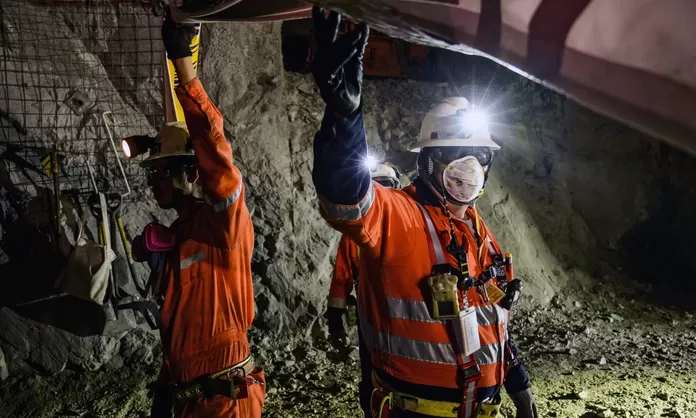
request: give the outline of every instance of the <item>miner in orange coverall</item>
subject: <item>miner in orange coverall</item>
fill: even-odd
[[[324,11],[314,6],[316,52],[311,70],[327,109],[314,141],[313,180],[321,206],[321,214],[333,227],[354,241],[360,249],[360,275],[357,304],[361,335],[371,355],[373,391],[370,401],[373,418],[473,418],[500,416],[503,388],[514,403],[517,418],[538,418],[538,412],[528,377],[508,333],[509,313],[519,296],[521,282],[514,278],[511,255],[504,252],[476,209],[475,202],[481,197],[498,145],[492,140],[484,114],[462,97],[445,98],[426,113],[412,151],[418,153],[416,178],[405,189],[389,189],[374,182],[359,163],[368,153],[362,103],[362,59],[369,32],[365,24],[338,36],[340,15],[333,12],[326,17]]]
[[[347,342],[346,331],[344,326],[343,317],[346,313],[353,288],[358,282],[360,271],[359,248],[349,237],[344,235],[341,238],[337,252],[333,276],[328,297],[327,315],[330,339],[333,345],[340,349],[344,348]],[[361,374],[361,380],[359,384],[359,399],[366,418],[370,418],[370,399],[373,387],[371,381],[372,366],[369,351],[358,328],[358,337]],[[395,188],[400,187],[399,174],[397,169],[389,163],[379,164],[374,164],[369,156],[365,166],[370,170],[371,179],[384,187]]]
[[[156,224],[148,225],[139,241],[144,243],[146,257],[161,260],[150,264],[160,266],[158,291],[163,297],[160,331],[163,349],[163,364],[156,385],[151,417],[171,417],[172,409],[175,417],[199,418],[208,417],[260,417],[265,395],[265,379],[262,369],[254,365],[246,335],[255,315],[250,264],[253,247],[253,226],[244,198],[244,187],[241,174],[233,162],[232,148],[224,136],[222,115],[208,97],[194,70],[189,47],[193,33],[193,26],[174,24],[168,12],[161,30],[168,57],[172,60],[180,81],[176,93],[185,114],[186,124],[176,123],[165,126],[158,137],[160,143],[140,165],[148,169],[148,183],[159,206],[164,209],[175,209],[178,217],[169,228]]]

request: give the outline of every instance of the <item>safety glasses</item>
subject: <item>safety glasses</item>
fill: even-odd
[[[433,156],[440,162],[445,165],[446,165],[455,160],[463,158],[467,156],[474,156],[483,167],[488,166],[491,162],[493,153],[491,149],[486,147],[442,147],[436,149]]]
[[[171,177],[174,175],[174,170],[165,168],[150,168],[147,172],[147,177],[148,181],[154,180],[161,181]]]

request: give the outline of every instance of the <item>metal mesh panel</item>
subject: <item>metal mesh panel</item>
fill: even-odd
[[[59,177],[61,190],[84,197],[92,191],[86,166],[87,161],[95,168],[100,188],[110,187],[114,193],[125,189],[107,133],[105,118],[116,139],[136,134],[153,134],[163,121],[161,60],[163,48],[159,32],[161,19],[153,14],[148,2],[133,0],[22,1],[18,0],[0,0],[0,152],[11,182],[24,192],[34,195],[36,186],[50,188],[53,183],[47,176],[22,167],[18,162],[18,157],[41,169],[41,158],[54,149],[65,157]],[[124,162],[125,172],[137,178],[137,165]]]

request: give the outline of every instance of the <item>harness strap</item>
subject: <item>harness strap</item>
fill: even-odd
[[[459,410],[459,416],[462,418],[470,418],[474,410],[476,382],[481,378],[481,370],[475,360],[473,355],[465,356],[462,349],[458,344],[452,320],[447,320],[446,323],[450,341],[457,358],[458,369],[464,379],[462,383],[462,398]],[[434,265],[447,264],[446,260],[444,256],[446,252],[444,246],[440,240],[434,226],[432,219],[425,209],[419,202],[414,201],[421,211],[424,218],[426,228],[426,232],[429,239],[429,245],[433,250],[431,253],[431,261]]]

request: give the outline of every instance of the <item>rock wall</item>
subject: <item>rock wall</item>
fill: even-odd
[[[427,83],[399,80],[368,80],[365,84],[365,105],[368,139],[373,152],[400,166],[411,176],[415,171],[415,156],[406,150],[419,131],[420,121],[431,105],[451,95],[464,95],[488,108],[494,119],[493,131],[504,149],[498,153],[479,209],[503,247],[514,254],[517,274],[527,282],[526,300],[545,303],[560,292],[573,291],[600,281],[619,279],[626,272],[647,281],[656,279],[649,255],[667,256],[666,246],[678,241],[677,256],[686,256],[694,245],[681,228],[696,230],[693,160],[649,138],[588,111],[524,79],[472,58],[471,68],[479,71],[453,74],[451,83]],[[320,219],[311,178],[313,136],[322,117],[323,106],[309,76],[286,73],[282,69],[280,23],[247,23],[205,25],[203,29],[201,80],[225,118],[225,130],[245,179],[247,199],[256,232],[255,251],[252,263],[257,311],[251,336],[263,352],[305,341],[320,341],[325,332],[322,316],[338,235]],[[117,322],[74,299],[41,302],[35,310],[0,307],[0,378],[29,372],[56,373],[66,368],[84,370],[155,361],[159,354],[157,334],[147,331],[141,320],[126,312]],[[128,235],[133,238],[150,220],[171,221],[174,214],[156,209],[137,166],[128,166],[134,190],[123,213]],[[145,97],[157,96],[156,88],[136,77],[133,81],[144,89],[139,95],[122,96],[134,114],[153,112],[137,104]],[[157,122],[143,115],[137,120],[140,131],[155,131]],[[85,26],[59,20],[60,30],[81,33]],[[21,269],[2,276],[3,285],[20,277]],[[684,272],[696,273],[696,266],[686,257]],[[75,219],[64,218],[67,230],[75,230]],[[146,268],[139,266],[139,276],[146,276]],[[98,318],[98,326],[83,324]],[[90,232],[94,237],[95,225],[90,221]],[[113,19],[124,17],[114,10]],[[92,50],[85,42],[78,47]],[[114,71],[114,65],[99,64]]]

